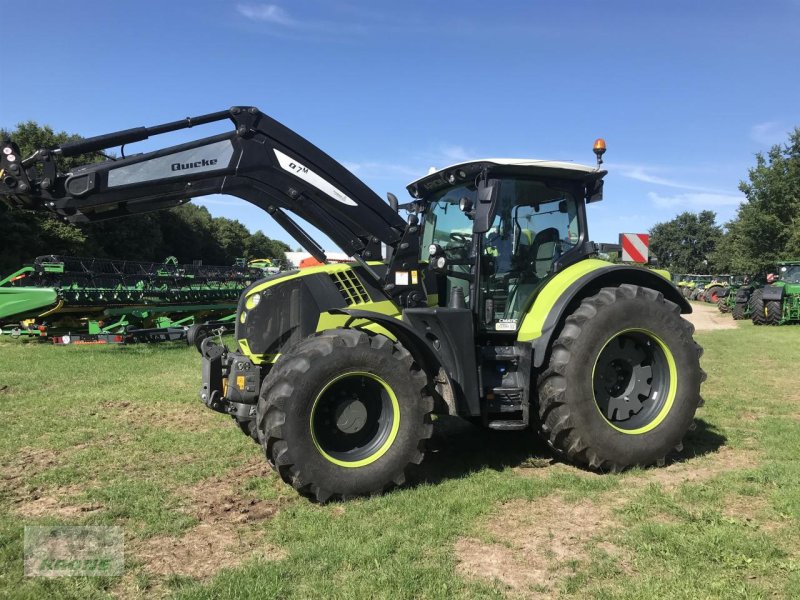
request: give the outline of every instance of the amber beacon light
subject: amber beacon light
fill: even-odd
[[[597,158],[597,164],[600,165],[603,163],[602,157],[606,150],[606,141],[602,138],[597,138],[594,143],[593,150]]]

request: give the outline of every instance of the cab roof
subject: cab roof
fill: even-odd
[[[438,189],[451,185],[458,180],[465,180],[476,175],[485,168],[565,179],[590,180],[602,178],[607,172],[596,167],[572,162],[517,158],[484,158],[457,163],[441,169],[436,170],[423,177],[411,182],[407,187],[412,196],[423,196]]]

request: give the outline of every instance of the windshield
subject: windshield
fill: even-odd
[[[467,276],[471,269],[469,256],[472,237],[473,223],[459,207],[461,198],[466,197],[475,205],[478,189],[472,184],[448,189],[433,195],[428,201],[425,209],[421,256],[423,260],[430,260],[429,246],[433,243],[441,246],[448,263],[447,285],[442,298],[448,299],[454,286],[462,288],[467,306],[470,302],[469,283]]]
[[[433,196],[428,202],[425,211],[422,256],[426,261],[429,257],[429,246],[436,243],[442,248],[450,263],[467,257],[472,235],[472,222],[459,207],[460,198],[467,197],[474,204],[476,197],[476,189],[474,185],[467,185],[449,189]]]
[[[780,269],[780,279],[787,283],[800,283],[800,265],[790,265],[788,266],[782,266]]]

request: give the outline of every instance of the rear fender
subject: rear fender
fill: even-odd
[[[771,301],[782,301],[784,294],[785,290],[783,286],[778,286],[768,285],[763,288],[762,293],[762,298],[764,302]]]
[[[669,280],[647,268],[613,264],[595,259],[587,259],[568,268],[554,276],[542,289],[526,312],[518,333],[518,341],[523,342],[527,341],[533,344],[533,366],[538,369],[544,364],[552,342],[559,332],[565,318],[574,311],[583,299],[598,293],[603,287],[616,287],[623,284],[628,284],[651,288],[662,293],[666,299],[678,305],[683,314],[691,313],[692,309],[677,287]]]

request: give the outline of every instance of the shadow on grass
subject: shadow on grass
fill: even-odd
[[[682,452],[669,457],[671,463],[677,463],[684,462],[688,460],[717,452],[727,442],[727,438],[713,425],[702,419],[694,419],[695,429],[686,435],[683,442],[684,447]]]
[[[439,483],[447,479],[460,478],[472,473],[488,468],[499,471],[511,467],[516,467],[529,460],[552,461],[554,457],[542,440],[532,431],[508,432],[495,431],[474,425],[458,417],[440,417],[435,423],[434,434],[424,461],[417,472],[415,479],[420,483]]]
[[[530,461],[555,463],[560,462],[545,443],[532,431],[510,432],[498,432],[479,427],[456,417],[446,417],[436,420],[434,434],[425,459],[415,477],[417,483],[440,483],[448,479],[459,478],[487,468],[498,471],[519,466]],[[683,451],[668,456],[668,464],[678,463],[716,452],[728,441],[713,425],[701,419],[695,419],[696,428],[685,436]]]

